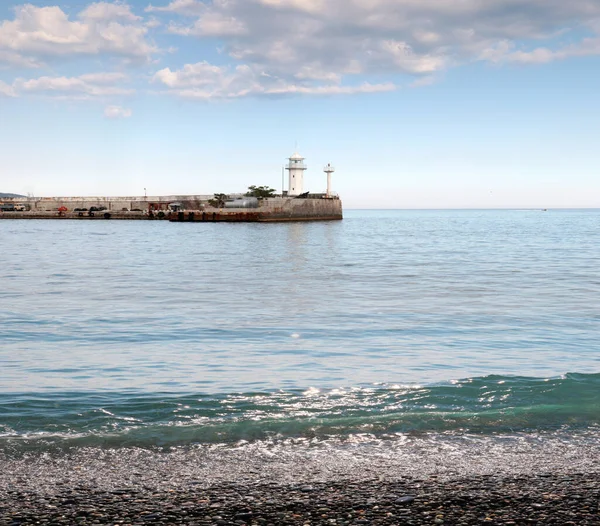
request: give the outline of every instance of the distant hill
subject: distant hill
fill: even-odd
[[[26,197],[26,196],[18,194],[8,193],[0,193],[0,198],[19,198]]]

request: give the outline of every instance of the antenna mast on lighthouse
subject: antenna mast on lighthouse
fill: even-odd
[[[335,173],[335,168],[329,163],[325,166],[324,171],[327,175],[327,191],[326,193],[327,197],[331,197],[331,175],[334,171]]]

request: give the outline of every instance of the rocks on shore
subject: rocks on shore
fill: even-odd
[[[139,525],[158,524],[218,526],[243,525],[269,526],[288,525],[405,525],[444,524],[454,525],[487,524],[517,525],[528,524],[580,525],[600,524],[600,473],[559,475],[543,474],[511,477],[479,476],[461,479],[438,481],[435,475],[426,479],[400,478],[395,481],[364,480],[316,483],[297,485],[267,484],[219,484],[206,488],[191,483],[188,489],[149,490],[142,487],[126,487],[104,492],[89,486],[57,486],[55,493],[38,493],[28,488],[13,487],[0,493],[0,524],[15,526],[34,524],[71,525],[122,524]]]

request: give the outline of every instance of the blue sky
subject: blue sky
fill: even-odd
[[[585,0],[329,0],[153,0],[118,2],[38,0],[27,3],[3,1],[0,12],[0,191],[50,195],[142,195],[187,194],[242,191],[251,184],[281,187],[281,166],[297,145],[309,165],[304,188],[317,192],[326,188],[323,166],[330,161],[337,168],[332,184],[348,208],[600,207],[600,147],[600,2]]]

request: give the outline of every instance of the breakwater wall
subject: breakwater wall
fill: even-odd
[[[208,208],[196,211],[179,211],[170,215],[169,220],[175,222],[272,222],[340,220],[344,217],[340,198],[331,198],[324,196],[310,198],[276,197],[259,200],[257,208]]]
[[[258,199],[256,205],[249,208],[219,207],[211,206],[208,202],[214,196],[171,196],[132,198],[115,197],[99,198],[46,198],[34,200],[25,198],[3,199],[4,203],[23,205],[24,209],[12,211],[0,211],[0,219],[38,219],[119,220],[169,220],[175,222],[273,222],[298,221],[339,220],[343,218],[342,204],[339,198],[319,194],[304,198],[280,196],[262,199]]]
[[[62,206],[70,212],[76,209],[104,208],[110,212],[161,210],[167,210],[172,203],[179,203],[183,209],[199,209],[211,199],[213,195],[170,195],[168,196],[127,196],[105,197],[82,196],[78,197],[39,197],[5,198],[0,199],[3,204],[23,205],[26,211],[37,212],[57,212]]]
[[[105,220],[109,219],[124,220],[137,220],[160,219],[165,219],[169,217],[167,213],[160,217],[155,214],[151,216],[146,212],[115,212],[113,211],[87,212],[25,211],[12,211],[10,212],[0,212],[0,220],[38,219],[59,220],[77,219],[84,220]]]

